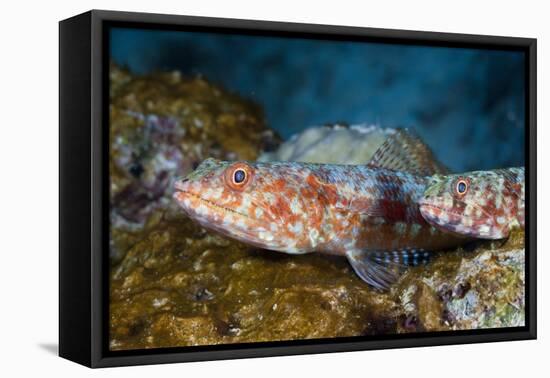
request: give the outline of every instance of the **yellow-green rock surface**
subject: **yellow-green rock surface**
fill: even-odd
[[[518,326],[524,324],[524,287],[522,233],[518,233],[502,246],[480,245],[472,251],[457,251],[443,253],[427,266],[410,269],[388,293],[374,291],[356,276],[344,258],[316,254],[297,256],[255,249],[207,232],[182,215],[166,212],[159,221],[144,232],[143,238],[130,249],[121,263],[111,271],[111,348],[116,349],[142,348],[350,336],[411,332]]]

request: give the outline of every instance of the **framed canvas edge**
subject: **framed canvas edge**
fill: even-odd
[[[91,298],[92,294],[90,285],[91,273],[90,249],[91,227],[90,223],[92,207],[90,201],[90,144],[91,84],[91,42],[90,33],[91,11],[59,23],[59,187],[59,300],[58,304],[59,316],[59,356],[89,366],[91,362]]]
[[[445,346],[463,344],[473,344],[499,342],[523,341],[537,338],[528,331],[511,332],[507,331],[498,331],[481,335],[463,335],[419,337],[406,339],[325,343],[321,340],[317,343],[305,345],[262,346],[262,342],[247,348],[239,348],[237,343],[234,348],[219,350],[193,351],[187,352],[183,351],[124,356],[101,356],[90,366],[95,368],[152,364],[207,361],[219,360],[268,357],[298,355],[347,352],[391,349]]]
[[[528,59],[526,66],[526,82],[530,88],[527,92],[526,107],[526,114],[528,114],[528,123],[526,126],[526,153],[527,159],[526,163],[528,179],[526,183],[527,202],[526,206],[528,210],[528,223],[526,229],[526,252],[529,256],[528,260],[529,264],[525,268],[528,275],[526,282],[527,298],[529,302],[526,305],[528,312],[529,331],[533,339],[537,339],[537,39],[529,39],[526,43],[526,55]]]
[[[408,30],[402,29],[391,29],[367,27],[334,25],[258,20],[195,16],[149,13],[112,11],[106,10],[91,10],[92,17],[98,20],[110,22],[120,22],[139,23],[159,25],[195,26],[199,27],[225,29],[236,29],[265,32],[274,31],[278,33],[297,33],[322,36],[327,35],[340,36],[349,38],[355,36],[377,38],[382,38],[386,40],[393,39],[423,44],[435,43],[468,45],[491,46],[495,48],[524,48],[536,42],[536,38],[503,36],[442,32]]]
[[[91,94],[91,130],[90,134],[92,157],[91,175],[92,185],[91,211],[92,215],[91,243],[91,337],[92,341],[90,367],[108,367],[112,366],[212,360],[320,353],[396,348],[417,347],[536,339],[536,294],[536,39],[463,34],[380,29],[357,27],[290,23],[187,16],[93,10],[91,14]],[[107,343],[105,330],[108,325],[104,316],[104,303],[108,287],[108,272],[103,271],[104,262],[103,237],[105,230],[105,216],[103,202],[105,198],[104,183],[107,178],[105,152],[108,127],[108,115],[103,113],[105,76],[103,71],[106,63],[103,28],[106,22],[122,22],[244,29],[347,36],[359,35],[368,37],[401,39],[421,43],[463,44],[485,46],[490,45],[496,48],[511,47],[525,50],[528,60],[526,76],[528,87],[525,112],[529,114],[529,123],[526,127],[527,167],[529,185],[526,189],[528,193],[529,222],[526,228],[529,264],[526,268],[529,278],[526,282],[528,318],[528,326],[515,329],[493,329],[484,334],[467,335],[456,332],[451,335],[435,334],[426,335],[418,334],[413,338],[398,338],[387,340],[334,341],[329,343],[314,340],[304,345],[276,345],[264,346],[262,342],[249,346],[223,344],[224,349],[198,351],[156,352],[149,350],[141,350],[142,354],[130,355],[113,355],[104,348]]]

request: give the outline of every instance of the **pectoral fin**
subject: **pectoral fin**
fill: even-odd
[[[368,251],[348,251],[346,255],[353,269],[360,278],[368,284],[377,289],[382,290],[387,290],[398,280],[401,274],[409,266],[426,265],[429,261],[430,255],[427,251],[407,250],[399,251],[386,251],[382,252]]]

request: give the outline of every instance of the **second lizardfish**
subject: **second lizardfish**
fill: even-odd
[[[255,162],[227,162],[211,159],[206,160],[190,175],[176,182],[174,198],[188,215],[203,226],[250,245],[291,254],[318,252],[346,256],[357,274],[365,281],[376,288],[385,289],[396,279],[395,269],[399,266],[420,263],[430,251],[455,247],[464,242],[465,238],[443,232],[427,223],[420,213],[417,202],[424,193],[428,173],[439,171],[424,144],[400,131],[388,140],[375,155],[371,164],[362,166],[286,162],[261,163]]]
[[[424,218],[432,225],[443,231],[451,232],[455,234],[484,239],[500,239],[508,237],[511,229],[516,228],[524,228],[525,218],[525,176],[523,167],[485,171],[479,171],[450,175],[435,175],[430,178],[427,188],[423,196],[419,201],[420,210]]]

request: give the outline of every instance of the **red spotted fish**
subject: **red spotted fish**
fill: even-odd
[[[396,279],[395,266],[415,265],[428,256],[426,251],[452,248],[466,240],[442,231],[428,224],[421,214],[417,202],[424,193],[429,174],[442,171],[424,144],[402,130],[385,142],[368,165],[343,165],[278,162],[265,163],[240,161],[232,162],[207,159],[191,174],[175,183],[174,198],[187,215],[206,228],[257,247],[292,254],[318,252],[346,256],[359,277],[377,289],[387,289]]]
[[[511,229],[516,228],[524,228],[525,218],[525,183],[524,167],[484,171],[478,171],[444,176],[440,175],[435,175],[431,178],[423,197],[419,201],[420,211],[427,222],[441,230],[475,238],[488,239],[500,239],[508,237]]]

